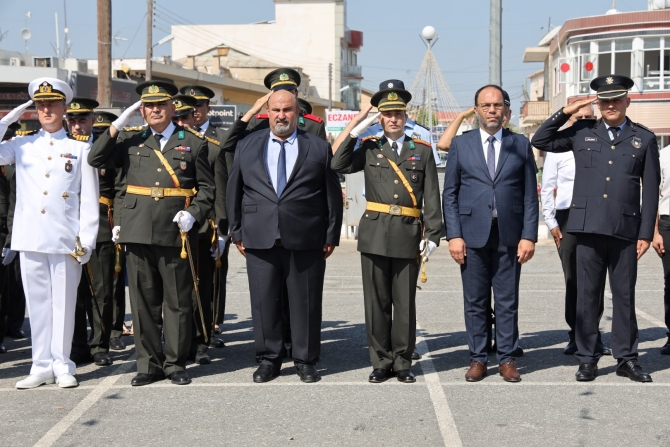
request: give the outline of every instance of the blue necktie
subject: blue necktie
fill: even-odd
[[[487,152],[487,166],[491,179],[493,180],[495,176],[495,150],[494,143],[497,139],[493,136],[490,136],[487,140],[489,144]],[[494,196],[493,207],[494,211],[496,209],[496,205],[495,194]]]
[[[282,193],[286,186],[287,181],[286,174],[286,153],[285,149],[286,141],[281,141],[274,139],[273,140],[281,145],[281,149],[279,155],[277,166],[277,189],[276,187],[277,196],[280,197]]]

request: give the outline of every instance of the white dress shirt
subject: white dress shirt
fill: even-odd
[[[279,143],[279,138],[271,132],[268,140],[268,144],[266,156],[266,164],[274,190],[277,191],[277,172],[279,156],[281,150],[281,146]],[[288,181],[296,163],[298,154],[297,128],[291,136],[286,139],[287,144],[285,144],[286,166],[286,180]]]
[[[161,152],[164,152],[165,147],[169,139],[174,132],[176,127],[171,121],[168,126],[160,133],[154,130],[153,128],[149,127],[152,131],[152,135],[160,134],[162,137],[160,141],[160,148]]]
[[[573,191],[575,172],[575,164],[574,155],[572,151],[561,153],[555,153],[551,152],[547,153],[545,160],[542,178],[541,197],[542,206],[545,223],[549,230],[558,226],[555,216],[555,210],[564,210],[569,209],[571,204]],[[554,199],[554,189],[556,188],[556,196]]]
[[[198,126],[200,129],[200,133],[204,135],[204,134],[208,128],[210,124],[210,122],[211,121],[207,120],[200,126]]]
[[[670,146],[667,146],[660,151],[661,182],[660,187],[659,208],[658,215],[670,215]]]
[[[392,140],[392,139],[387,137],[389,146],[393,147],[392,146],[394,142],[397,144],[397,151],[396,155],[399,157],[402,151],[403,145],[405,139],[405,135],[403,134],[400,138],[396,140]]]
[[[495,168],[496,170],[499,159],[501,147],[502,136],[503,128],[499,129],[495,134],[491,135],[486,132],[480,128],[480,136],[482,140],[482,145],[484,153],[484,158],[488,164],[488,150],[489,144],[488,140],[492,135],[495,139],[493,143],[495,152]],[[495,218],[497,217],[497,209],[493,207],[492,213],[492,217]]]

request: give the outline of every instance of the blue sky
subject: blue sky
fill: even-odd
[[[425,25],[434,25],[440,37],[433,50],[444,76],[456,99],[463,108],[472,104],[475,90],[488,82],[489,26],[489,0],[347,0],[347,23],[350,29],[364,31],[364,45],[359,54],[359,65],[363,66],[363,86],[375,91],[381,81],[391,78],[403,79],[407,86],[411,85],[426,49],[418,36]],[[511,94],[515,115],[519,108],[526,75],[541,68],[541,64],[523,64],[522,57],[525,48],[536,45],[545,33],[550,17],[552,25],[559,25],[569,18],[604,14],[611,6],[612,0],[503,0],[503,87]],[[23,50],[24,44],[19,32],[27,24],[33,34],[28,44],[30,53],[53,56],[56,37],[54,13],[58,13],[61,48],[63,44],[64,2],[60,0],[0,0],[0,31],[6,34],[0,42],[0,49]],[[170,23],[214,24],[219,23],[247,23],[274,19],[274,4],[272,0],[191,0],[187,2],[174,0],[156,0],[159,6],[154,39],[155,43],[170,32]],[[113,48],[113,57],[144,57],[146,0],[113,0],[112,34],[128,40],[117,42]],[[73,57],[97,58],[96,17],[96,0],[65,0]],[[647,0],[616,0],[617,9],[625,12],[647,9]],[[170,54],[170,43],[155,48],[155,55]],[[33,16],[26,21],[24,17],[29,10]]]

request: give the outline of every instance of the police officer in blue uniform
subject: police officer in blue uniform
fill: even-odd
[[[577,285],[578,289],[576,335],[577,351],[576,356],[580,364],[576,377],[577,381],[593,381],[597,374],[597,362],[602,354],[597,349],[600,292],[608,271],[613,305],[612,336],[612,352],[618,363],[616,374],[640,382],[652,382],[651,376],[643,370],[638,361],[638,329],[635,311],[635,289],[638,261],[647,250],[653,237],[658,204],[660,177],[659,152],[655,134],[643,126],[630,120],[625,113],[630,104],[628,91],[635,84],[629,77],[618,75],[608,75],[595,78],[590,85],[597,93],[597,102],[603,117],[595,122],[585,120],[576,122],[572,127],[559,131],[573,113],[593,100],[589,99],[577,101],[557,112],[540,127],[531,142],[537,149],[553,152],[574,151],[575,173],[574,191],[566,231],[577,235]]]

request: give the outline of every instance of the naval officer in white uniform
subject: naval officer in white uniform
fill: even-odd
[[[97,171],[86,162],[90,147],[88,137],[72,136],[63,129],[63,117],[74,93],[66,83],[52,78],[39,78],[29,84],[29,93],[32,100],[16,108],[0,120],[0,135],[34,102],[42,129],[0,144],[0,165],[16,163],[17,196],[11,249],[20,253],[22,278],[30,320],[32,343],[32,366],[29,377],[16,383],[16,388],[25,389],[56,382],[62,388],[76,387],[75,364],[69,359],[73,335],[77,289],[82,272],[81,264],[88,262],[95,244],[98,229],[99,199]],[[77,236],[87,253],[76,258],[71,255],[75,250]]]

